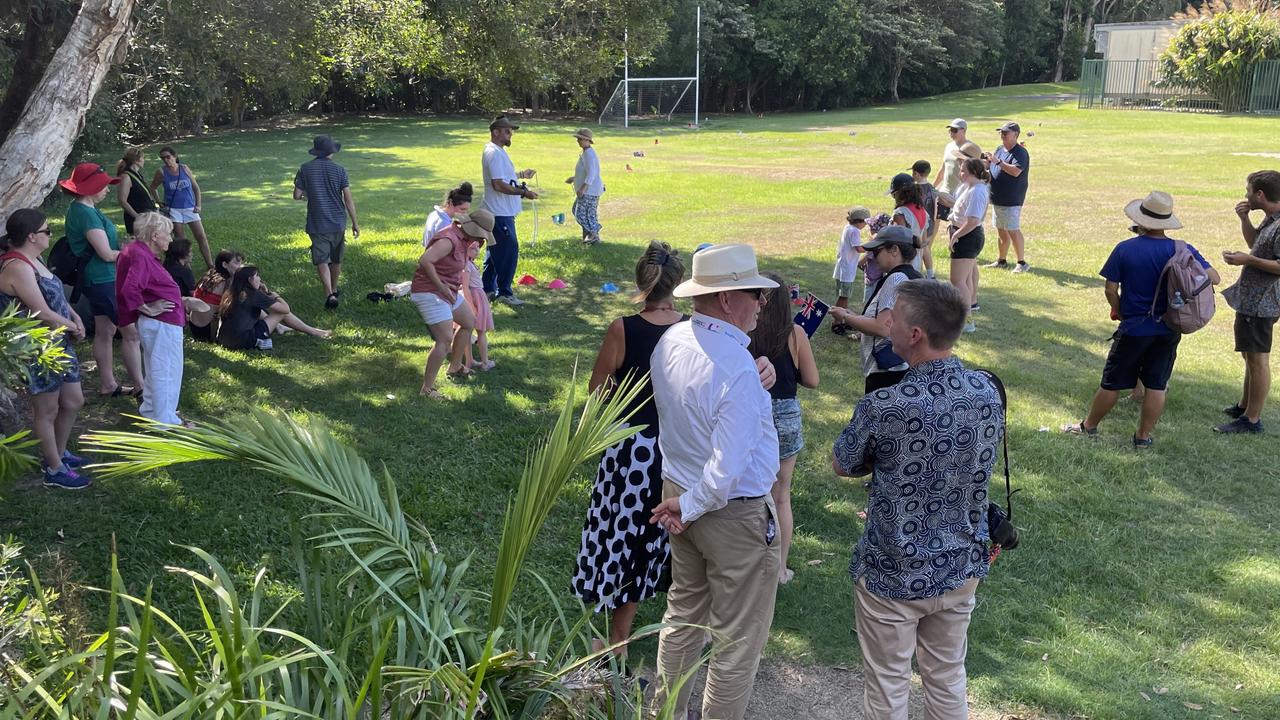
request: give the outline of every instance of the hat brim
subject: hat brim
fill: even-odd
[[[483,239],[486,246],[491,246],[495,244],[495,238],[492,232],[485,230],[476,223],[468,221],[459,223],[464,234],[470,238],[476,238]]]
[[[947,124],[949,125],[944,126],[949,129],[962,129],[967,130],[967,126],[956,125],[952,124]]]
[[[677,286],[672,293],[674,297],[685,298],[733,290],[762,289],[770,289],[779,287],[778,283],[758,274],[739,279],[710,284],[704,284],[695,278],[684,282]]]
[[[910,243],[904,243],[892,240],[877,239],[873,238],[861,244],[861,249],[868,250],[877,249],[889,245],[896,245],[900,247],[915,247],[914,242]]]
[[[333,154],[339,152],[342,146],[341,143],[337,143],[335,142],[332,150],[327,150],[315,147],[308,150],[308,153],[318,157]]]
[[[100,184],[93,186],[87,183],[80,185],[74,183],[71,179],[59,180],[57,184],[64,189],[74,194],[81,196],[87,196],[96,194],[106,187],[120,183],[120,178],[109,178]]]
[[[1143,199],[1135,199],[1126,205],[1124,212],[1127,217],[1139,226],[1148,229],[1179,229],[1184,226],[1172,212],[1169,218],[1162,219],[1143,214],[1141,206]]]

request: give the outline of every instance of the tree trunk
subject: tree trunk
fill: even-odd
[[[756,78],[752,77],[748,79],[745,93],[746,97],[746,109],[748,113],[755,114],[755,111],[753,107],[753,96],[758,87],[758,83]]]
[[[113,64],[123,58],[136,0],[85,0],[64,41],[58,49],[12,130],[0,147],[0,216],[7,216],[16,209],[38,205],[52,190],[58,175],[84,125],[84,118]]]
[[[1087,5],[1083,36],[1080,53],[1082,58],[1090,54],[1091,39],[1093,28],[1095,11],[1097,8],[1099,0],[1090,0]]]
[[[891,80],[891,97],[893,103],[899,103],[900,99],[898,89],[900,77],[905,65],[905,59],[901,58],[896,58],[893,65]]]
[[[61,12],[55,3],[41,2],[29,2],[26,15],[22,43],[14,59],[14,68],[22,68],[21,72],[13,73],[0,103],[0,143],[4,140],[18,121],[22,111],[51,59],[69,24],[61,16]]]
[[[1071,0],[1064,0],[1063,13],[1060,39],[1057,48],[1053,82],[1057,83],[1062,82],[1063,78],[1064,64],[1064,57],[1070,28],[1071,12]]]

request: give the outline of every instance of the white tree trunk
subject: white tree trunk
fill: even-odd
[[[14,210],[38,205],[52,190],[59,173],[84,125],[84,118],[113,63],[122,59],[130,29],[130,21],[138,0],[84,0],[80,11],[40,82],[34,90],[15,126],[0,148],[0,217],[6,217]]]

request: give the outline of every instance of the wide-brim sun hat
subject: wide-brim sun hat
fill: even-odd
[[[500,115],[493,120],[489,125],[489,130],[504,129],[518,130],[520,126],[517,124],[512,123],[506,115]]]
[[[69,192],[79,196],[88,196],[95,195],[108,185],[115,185],[120,182],[120,178],[112,178],[100,164],[89,162],[78,164],[73,170],[69,178],[58,181],[58,185]]]
[[[308,153],[318,157],[334,154],[341,150],[341,143],[335,142],[329,135],[318,135],[313,140],[313,147],[307,151]]]
[[[458,218],[458,222],[463,232],[470,237],[484,239],[487,247],[495,244],[495,238],[492,231],[495,225],[495,217],[492,212],[484,209],[479,209]]]
[[[1134,200],[1128,203],[1124,209],[1126,216],[1140,227],[1148,229],[1178,229],[1184,226],[1173,213],[1173,199],[1169,194],[1161,191],[1152,191],[1146,198]]]
[[[683,298],[716,293],[729,290],[768,289],[779,287],[776,282],[760,275],[752,246],[743,244],[723,244],[701,250],[693,255],[693,270],[691,279],[680,284],[673,290],[673,296]]]
[[[590,143],[594,144],[593,134],[590,129],[583,128],[577,130],[573,135],[575,138],[588,141]]]

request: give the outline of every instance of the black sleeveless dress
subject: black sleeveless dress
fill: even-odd
[[[139,173],[133,170],[128,170],[127,173],[131,180],[128,198],[129,205],[140,215],[146,212],[153,212],[158,209],[153,196]],[[133,225],[135,218],[130,216],[125,212],[124,217],[127,234],[134,235]]]
[[[573,593],[598,611],[631,602],[639,602],[666,590],[668,579],[669,546],[666,531],[649,522],[652,511],[662,500],[662,461],[658,443],[658,415],[647,382],[638,409],[629,424],[648,425],[646,429],[607,449],[600,462],[585,523],[572,586]],[[662,335],[674,325],[653,325],[638,315],[623,317],[625,344],[624,361],[613,377],[620,382],[631,372],[638,376],[649,372],[651,355]]]

